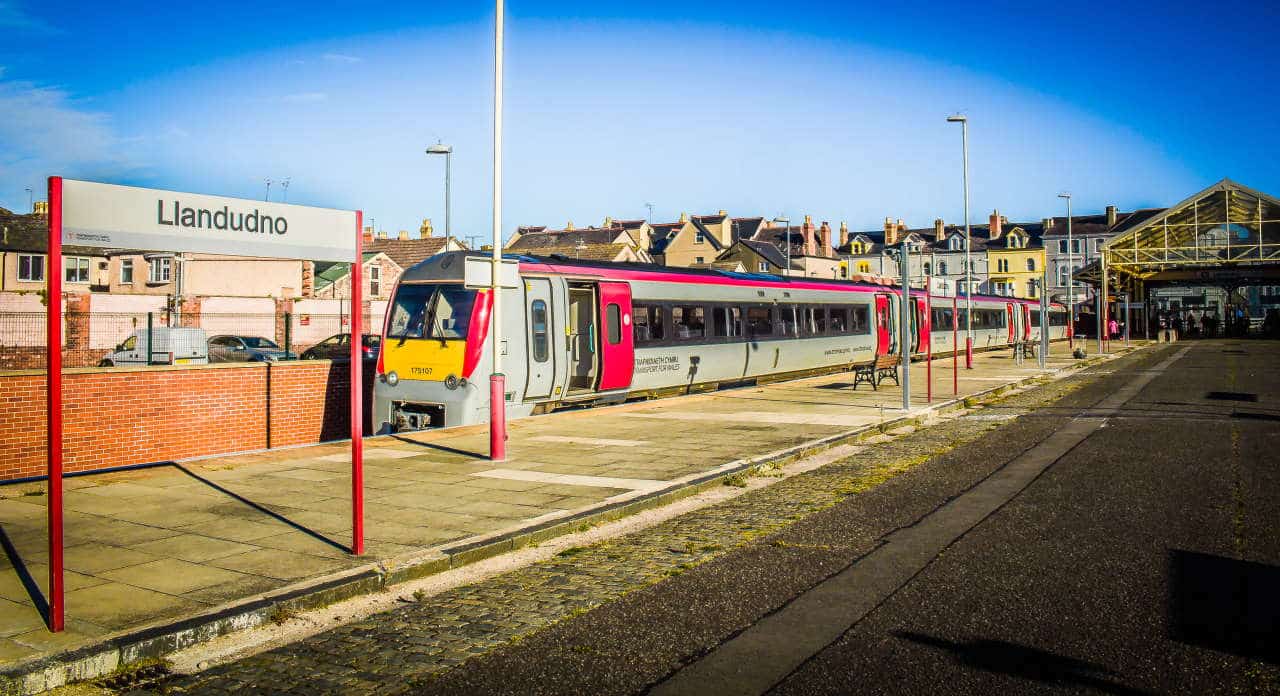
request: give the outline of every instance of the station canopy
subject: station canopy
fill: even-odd
[[[1101,258],[1075,273],[1075,279],[1097,286],[1107,279],[1108,290],[1123,292],[1139,286],[1166,285],[1202,285],[1235,286],[1262,284],[1280,284],[1280,200],[1227,179],[1223,180],[1164,210],[1138,220],[1126,221],[1104,245]]]

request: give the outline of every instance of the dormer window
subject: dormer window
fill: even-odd
[[[962,249],[962,240],[961,235],[953,235],[949,241],[949,249],[952,251],[958,251]]]
[[[1017,249],[1022,247],[1022,238],[1018,235],[1010,235],[1007,239],[1007,248],[1012,249]]]

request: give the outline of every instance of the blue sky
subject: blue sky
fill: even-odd
[[[1079,211],[1169,204],[1224,176],[1280,194],[1280,161],[1273,155],[1280,95],[1265,86],[1280,67],[1280,55],[1263,32],[1280,24],[1277,6],[1237,4],[1227,14],[1200,3],[1125,7],[1087,2],[1041,9],[1025,3],[934,4],[766,2],[514,2],[508,4],[504,229],[520,224],[598,224],[605,217],[643,217],[652,201],[655,221],[674,219],[681,211],[801,216],[875,229],[886,215],[925,227],[936,217],[961,221],[960,133],[944,116],[961,111],[970,117],[972,211],[979,222],[994,208],[1017,220],[1061,213],[1057,192],[1072,190]],[[262,197],[265,179],[291,178],[289,202],[362,209],[384,229],[414,228],[424,216],[443,229],[443,162],[421,154],[437,138],[454,145],[454,229],[461,236],[490,234],[492,7],[489,3],[224,3],[194,10],[181,3],[0,2],[0,206],[23,210],[28,186],[40,190],[48,174],[246,197]]]

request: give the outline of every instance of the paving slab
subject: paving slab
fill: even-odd
[[[486,460],[487,432],[474,427],[368,439],[365,447],[367,555],[358,559],[343,551],[350,540],[349,445],[342,443],[206,459],[128,472],[103,473],[66,480],[67,596],[67,618],[81,629],[38,641],[32,632],[42,630],[37,610],[47,583],[46,497],[42,483],[0,486],[0,622],[0,666],[100,640],[103,635],[174,620],[384,561],[454,547],[491,535],[559,519],[708,474],[729,464],[810,442],[836,437],[904,415],[898,386],[852,390],[849,372],[584,411],[569,411],[510,422],[509,460],[496,466]],[[981,353],[959,384],[959,398],[1043,373],[1034,366],[1015,367],[1006,353]],[[950,359],[933,362],[935,403],[951,399]],[[913,415],[925,409],[925,365],[912,365]],[[1050,358],[1050,372],[1076,365],[1061,344]]]

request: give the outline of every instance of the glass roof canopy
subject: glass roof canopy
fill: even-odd
[[[1223,178],[1212,186],[1173,206],[1121,229],[1104,245],[1100,260],[1076,273],[1076,279],[1099,286],[1105,273],[1111,288],[1132,286],[1135,281],[1147,283],[1198,281],[1205,284],[1252,282],[1275,282],[1280,275],[1280,200]]]

